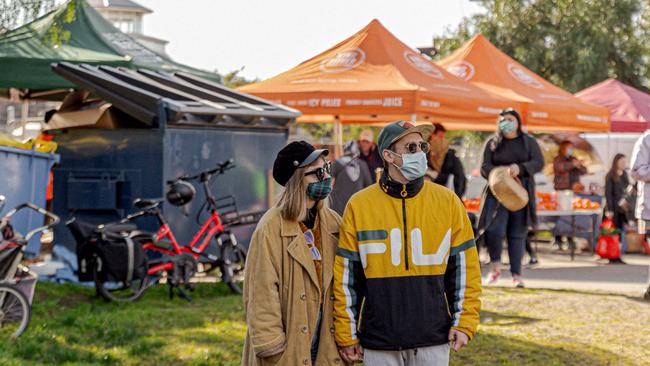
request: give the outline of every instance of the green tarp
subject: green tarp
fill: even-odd
[[[126,34],[122,32],[105,19],[84,0],[70,0],[57,9],[28,24],[0,35],[0,88],[11,88],[39,90],[70,88],[75,86],[54,73],[49,66],[53,63],[65,61],[75,63],[99,64],[132,68],[144,68],[171,72],[182,71],[191,73],[201,77],[219,81],[218,75],[179,64],[145,47]]]

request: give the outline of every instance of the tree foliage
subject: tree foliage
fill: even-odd
[[[0,0],[0,34],[4,31],[14,29],[35,19],[56,7],[56,0]]]
[[[464,19],[457,27],[446,31],[443,37],[436,39],[434,43],[441,58],[453,51],[477,33],[481,33],[500,49],[549,81],[571,92],[575,92],[608,78],[614,78],[638,88],[645,89],[649,72],[648,59],[650,52],[650,6],[645,0],[479,0],[484,12]]]

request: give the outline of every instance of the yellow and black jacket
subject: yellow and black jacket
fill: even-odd
[[[339,346],[361,344],[364,348],[382,350],[402,350],[448,343],[448,333],[451,327],[460,330],[472,338],[479,323],[481,280],[478,256],[471,225],[465,209],[459,198],[451,191],[439,185],[419,179],[404,185],[391,181],[384,174],[379,183],[366,188],[353,196],[346,207],[340,232],[340,238],[334,268],[334,297],[335,339]]]

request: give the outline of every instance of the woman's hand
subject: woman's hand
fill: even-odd
[[[359,345],[354,345],[350,346],[344,347],[339,348],[339,354],[343,360],[349,363],[359,362],[363,360],[363,348]]]
[[[516,177],[519,176],[520,172],[520,169],[518,165],[516,164],[511,164],[509,167],[509,172],[512,177]]]

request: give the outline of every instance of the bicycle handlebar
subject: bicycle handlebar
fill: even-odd
[[[51,228],[60,222],[60,218],[56,215],[46,210],[31,203],[24,203],[19,205],[8,211],[4,218],[9,219],[15,214],[19,211],[25,208],[28,208],[38,212],[43,215],[53,220],[49,224],[38,227],[35,229],[30,231],[25,235],[24,240],[28,241],[36,234]]]
[[[191,176],[184,175],[176,178],[177,179],[167,181],[167,184],[170,185],[175,183],[180,180],[185,181],[190,181],[199,179],[203,179],[216,173],[218,173],[217,175],[223,174],[225,171],[231,169],[235,167],[233,159],[229,159],[218,164],[215,168],[203,171],[198,174]]]

